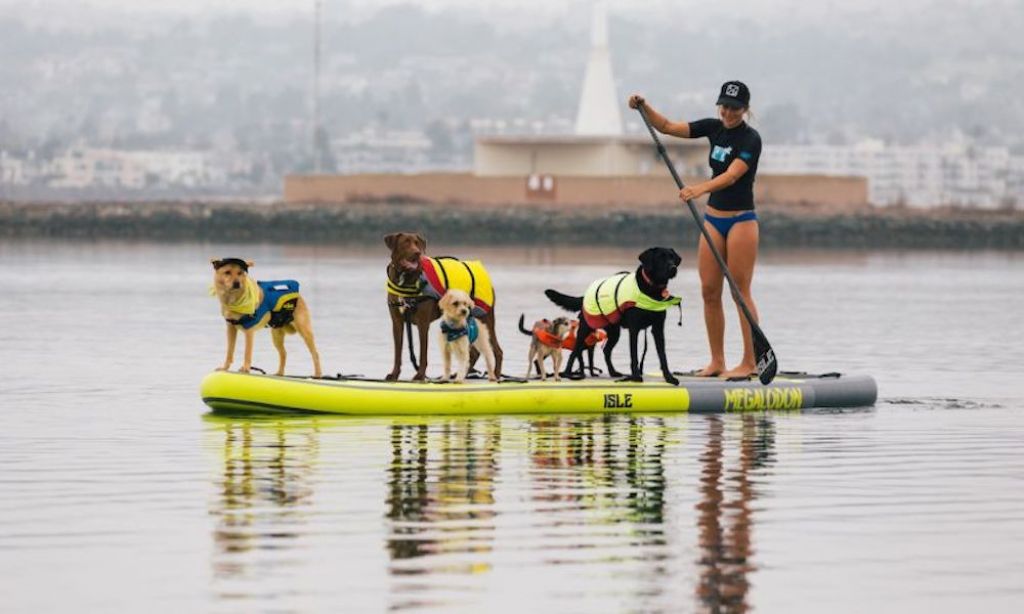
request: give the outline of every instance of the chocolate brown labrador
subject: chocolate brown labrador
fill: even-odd
[[[429,331],[430,324],[442,316],[436,298],[417,293],[417,289],[422,269],[421,258],[425,255],[427,241],[421,234],[413,232],[397,232],[384,236],[385,245],[391,250],[391,259],[387,267],[388,286],[387,301],[388,310],[391,318],[394,348],[393,368],[385,378],[390,381],[397,380],[401,372],[405,317],[409,318],[418,331],[419,358],[418,369],[412,380],[421,381],[426,379]],[[488,329],[495,358],[495,372],[500,378],[503,354],[495,334],[495,317],[493,308],[480,319]],[[470,366],[474,365],[480,355],[474,347],[470,357]]]

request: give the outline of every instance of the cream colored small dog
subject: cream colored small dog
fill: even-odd
[[[498,381],[495,372],[495,358],[489,340],[489,332],[484,322],[470,316],[474,303],[465,291],[449,288],[438,304],[442,314],[439,338],[443,358],[444,380],[448,381],[451,376],[451,362],[453,353],[459,363],[455,381],[462,384],[467,374],[469,363],[471,345],[483,356],[487,364],[488,378],[491,382]]]
[[[221,312],[227,323],[227,349],[225,361],[217,370],[228,370],[232,364],[238,332],[242,331],[245,337],[244,359],[240,371],[248,374],[251,368],[254,336],[256,330],[270,325],[273,343],[279,354],[279,364],[276,375],[284,375],[286,356],[284,341],[285,334],[298,333],[305,343],[312,357],[315,377],[321,377],[322,373],[319,355],[315,345],[309,308],[298,292],[299,284],[293,280],[257,282],[248,275],[248,269],[253,266],[253,262],[235,258],[211,259],[214,270],[213,291],[220,301]]]

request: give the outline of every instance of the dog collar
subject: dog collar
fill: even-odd
[[[647,274],[645,270],[642,268],[640,269],[641,275],[645,282],[655,289],[661,289],[661,300],[665,300],[670,298],[671,296],[667,288],[667,284],[663,286],[656,285]]]
[[[660,288],[663,289],[668,287],[666,286],[661,286],[654,284],[652,279],[651,279],[642,267],[640,270],[643,280],[652,287],[656,289]]]

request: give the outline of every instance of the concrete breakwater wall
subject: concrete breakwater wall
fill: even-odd
[[[54,204],[0,203],[0,238],[126,239],[168,241],[238,241],[300,243],[378,242],[385,233],[401,230],[420,230],[436,241],[464,244],[540,244],[644,246],[653,244],[696,241],[698,232],[690,214],[673,202],[660,207],[629,210],[556,209],[519,207],[475,209],[471,206],[445,207],[436,205],[385,203],[318,205],[211,203],[68,203]],[[1024,249],[1024,213],[858,209],[847,211],[763,207],[759,208],[763,247],[827,247],[844,248],[867,247],[923,249]]]

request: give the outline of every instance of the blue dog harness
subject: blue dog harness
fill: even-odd
[[[475,318],[471,316],[467,318],[467,322],[465,327],[455,328],[448,324],[447,321],[442,321],[441,328],[442,332],[445,333],[448,342],[452,342],[463,336],[468,336],[470,344],[474,344],[479,334],[479,329]]]
[[[253,314],[247,314],[237,320],[227,320],[230,322],[241,326],[245,329],[250,329],[257,325],[268,312],[272,315],[267,325],[273,328],[283,327],[291,323],[294,318],[294,313],[299,295],[299,283],[294,280],[281,280],[279,281],[257,281],[258,286],[263,290],[263,298]]]

